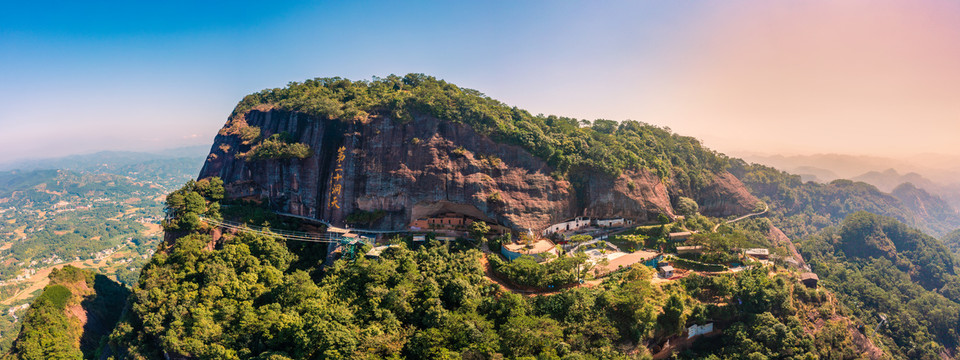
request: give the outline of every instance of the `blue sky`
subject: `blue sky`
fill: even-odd
[[[736,57],[770,45],[745,41],[758,31],[791,34],[792,28],[779,28],[781,23],[809,26],[822,22],[863,22],[866,30],[892,25],[915,26],[910,19],[866,20],[850,18],[864,9],[835,9],[838,19],[802,18],[778,19],[786,9],[757,7],[758,1],[704,2],[693,1],[607,2],[538,1],[428,2],[184,2],[7,2],[0,17],[0,162],[17,158],[52,156],[109,149],[147,150],[209,143],[238,100],[245,94],[313,77],[339,76],[354,79],[417,72],[428,73],[537,113],[550,113],[584,118],[635,119],[668,126],[681,133],[696,136],[722,151],[750,150],[780,152],[823,151],[877,153],[890,146],[870,146],[889,138],[896,122],[852,145],[833,139],[810,142],[822,123],[804,118],[836,115],[809,111],[837,98],[821,99],[797,105],[803,115],[760,113],[716,104],[737,104],[779,89],[734,86],[736,99],[725,99],[729,83],[754,76],[754,68],[777,73],[790,71],[776,58]],[[929,129],[960,130],[943,124],[950,119],[953,86],[946,86]],[[758,134],[731,128],[778,131],[773,122],[808,138],[758,141]],[[914,152],[944,152],[938,138],[908,149]],[[953,49],[946,30],[943,42],[921,50],[936,54]],[[786,47],[782,54],[810,54],[811,49]],[[838,135],[848,137],[858,126],[854,115],[850,128],[842,128]],[[787,90],[787,98],[765,99],[775,105],[798,97]],[[755,28],[739,29],[744,19],[771,20],[747,22]],[[880,64],[900,69],[908,63]],[[785,39],[803,44],[804,37]],[[848,34],[853,44],[861,34]],[[954,8],[936,13],[958,14]],[[740,68],[715,64],[747,64]],[[930,22],[925,12],[916,16]],[[856,114],[864,120],[873,113]],[[940,19],[946,25],[956,18]],[[937,87],[926,82],[915,86]]]

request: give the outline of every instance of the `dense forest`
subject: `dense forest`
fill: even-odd
[[[164,353],[205,359],[224,358],[318,359],[351,358],[543,358],[586,359],[649,358],[649,348],[683,332],[688,325],[715,322],[731,329],[709,346],[697,346],[679,355],[685,358],[856,358],[859,350],[851,343],[849,324],[825,293],[800,286],[792,272],[769,273],[766,268],[710,277],[692,276],[670,284],[655,285],[651,281],[652,270],[642,267],[620,271],[595,286],[569,288],[550,295],[526,297],[507,290],[485,278],[481,260],[483,255],[472,242],[415,244],[401,237],[378,258],[340,259],[327,269],[315,255],[323,246],[292,248],[279,237],[247,233],[229,234],[215,243],[202,224],[168,244],[145,266],[131,300],[131,311],[109,338],[109,352],[121,358],[160,358]],[[205,203],[193,211],[215,208],[216,181],[205,184],[190,183],[178,192],[178,197],[201,197]],[[185,216],[189,211],[176,199],[170,212]],[[826,317],[830,326],[819,330],[812,322]],[[815,309],[824,305],[833,306],[827,314]]]
[[[824,281],[857,316],[883,336],[884,344],[892,354],[908,358],[938,358],[939,354],[954,350],[958,344],[957,332],[960,327],[960,286],[957,275],[957,259],[937,240],[905,225],[894,219],[865,212],[858,212],[851,215],[841,223],[803,241],[801,249],[813,268]]]

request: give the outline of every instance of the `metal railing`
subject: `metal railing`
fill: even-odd
[[[205,222],[211,225],[240,232],[253,233],[268,236],[282,237],[287,240],[308,242],[325,243],[340,243],[344,238],[338,234],[328,232],[321,234],[285,230],[273,229],[267,227],[255,226],[224,220],[218,220],[200,216],[201,221]]]

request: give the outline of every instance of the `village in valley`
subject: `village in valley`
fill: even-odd
[[[189,161],[173,160],[154,160],[122,166],[114,163],[100,163],[90,170],[64,170],[0,171],[0,267],[0,350],[7,349],[20,328],[20,319],[32,300],[38,296],[49,282],[48,275],[54,270],[68,265],[94,270],[128,286],[135,284],[141,268],[152,257],[163,234],[161,224],[165,195],[192,171],[182,164]]]

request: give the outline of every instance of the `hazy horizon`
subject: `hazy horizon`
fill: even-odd
[[[310,78],[339,76],[357,80],[391,74],[424,73],[482,92],[505,103],[532,111],[587,119],[640,120],[701,139],[706,146],[734,157],[752,153],[794,155],[838,153],[903,159],[927,154],[960,155],[954,139],[960,132],[960,26],[960,3],[945,1],[766,2],[757,0],[722,2],[615,2],[599,4],[536,2],[493,2],[478,4],[360,2],[348,4],[295,2],[280,6],[247,3],[224,7],[177,2],[158,4],[16,4],[0,16],[5,25],[0,32],[0,103],[0,163],[109,150],[147,151],[210,144],[235,104],[246,94]]]

